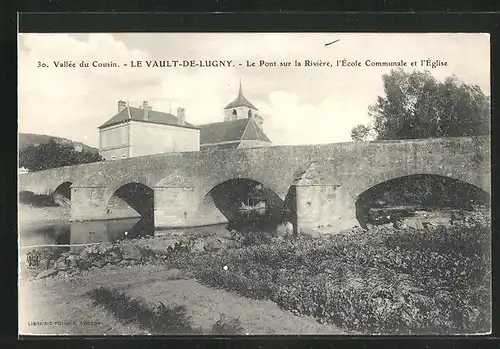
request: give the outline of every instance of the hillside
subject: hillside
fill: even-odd
[[[57,143],[64,144],[72,144],[75,148],[75,146],[80,145],[85,152],[89,152],[98,153],[99,151],[98,149],[79,142],[77,142],[64,138],[47,135],[39,134],[19,133],[19,151],[31,145],[41,144],[48,143],[52,137]]]

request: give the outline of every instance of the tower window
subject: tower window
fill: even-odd
[[[251,118],[252,117],[252,113],[251,110],[248,110],[248,118]]]
[[[237,115],[237,113],[236,109],[233,109],[233,110],[232,114],[235,115]]]

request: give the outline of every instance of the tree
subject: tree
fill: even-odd
[[[372,127],[368,125],[359,124],[351,129],[351,138],[355,141],[366,141],[368,137],[372,136]]]
[[[378,96],[376,102],[369,107],[369,114],[373,119],[373,129],[377,140],[447,137],[488,135],[490,131],[491,103],[489,97],[485,95],[477,85],[468,85],[459,81],[456,77],[449,77],[442,82],[438,81],[428,72],[415,71],[411,73],[404,72],[401,68],[383,76],[384,96]],[[358,125],[351,132],[352,140],[357,140],[352,136],[357,136]]]
[[[36,146],[32,145],[29,146],[19,152],[19,166],[26,168],[30,171],[35,171],[58,167],[86,163],[101,161],[102,157],[98,154],[93,152],[76,152],[72,145],[61,144],[57,143],[54,139],[50,139],[48,143],[41,144]]]

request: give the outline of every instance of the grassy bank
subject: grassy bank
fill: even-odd
[[[282,240],[236,248],[230,248],[219,254],[199,252],[180,251],[169,256],[168,264],[192,271],[200,282],[256,299],[268,299],[275,302],[283,309],[291,310],[296,314],[313,316],[322,322],[365,333],[398,334],[426,334],[483,333],[490,330],[490,220],[483,218],[471,224],[430,227],[423,229],[398,229],[384,227],[374,228],[368,231],[351,232],[318,239],[304,238],[297,240]]]

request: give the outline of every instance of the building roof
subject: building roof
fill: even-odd
[[[229,109],[244,106],[255,110],[259,110],[256,107],[243,96],[241,81],[240,80],[239,92],[237,98],[227,105],[224,109]]]
[[[153,110],[148,110],[148,120],[144,120],[144,110],[141,108],[131,107],[127,106],[121,111],[115,115],[110,119],[100,126],[99,128],[110,126],[131,120],[161,124],[175,126],[190,128],[199,128],[187,122],[183,126],[179,125],[179,120],[175,115],[168,113],[161,112]]]
[[[255,122],[251,117],[246,119],[241,119],[230,121],[226,121],[215,123],[200,125],[200,145],[209,144],[215,144],[225,142],[231,142],[245,140],[258,140],[266,142],[271,142],[260,127]]]

